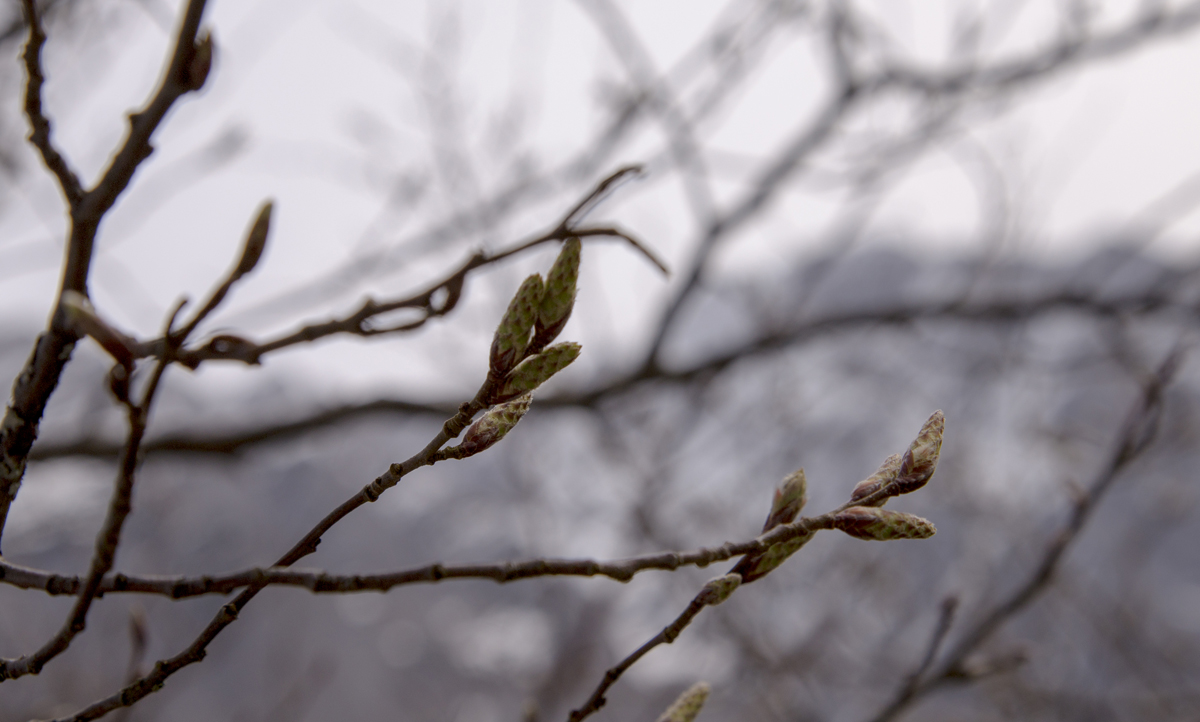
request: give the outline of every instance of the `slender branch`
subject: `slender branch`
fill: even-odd
[[[801,519],[789,526],[785,533],[772,532],[744,542],[728,542],[716,547],[657,553],[610,561],[586,559],[540,559],[489,564],[455,565],[432,564],[401,571],[379,574],[334,575],[323,571],[273,567],[248,569],[225,575],[207,575],[199,577],[119,574],[106,576],[98,588],[98,593],[140,593],[160,595],[177,599],[212,594],[223,594],[254,585],[303,587],[314,593],[339,593],[365,591],[387,591],[398,586],[461,579],[489,579],[499,583],[551,576],[605,577],[622,582],[630,581],[636,574],[650,570],[673,571],[686,566],[706,567],[713,563],[762,552],[775,543],[829,527],[830,522],[819,517]],[[11,563],[0,559],[0,582],[19,588],[40,590],[52,595],[76,595],[84,584],[78,576],[60,575]]]
[[[41,22],[34,0],[23,0],[22,5],[28,29],[28,39],[22,56],[27,76],[24,103],[24,108],[31,130],[28,140],[39,152],[46,166],[56,178],[69,207],[73,209],[83,195],[83,189],[78,177],[64,156],[58,151],[53,142],[51,122],[43,113],[41,95],[45,79],[41,65],[41,52],[47,38],[41,26]]]
[[[124,523],[132,509],[132,496],[139,456],[140,445],[145,433],[150,409],[163,374],[171,362],[172,347],[168,347],[167,352],[157,363],[145,389],[140,403],[126,402],[129,429],[107,515],[97,539],[89,571],[70,614],[59,631],[34,653],[13,659],[0,659],[0,682],[30,674],[38,674],[46,663],[66,650],[77,635],[85,629],[88,612],[99,592],[102,580],[113,566]],[[170,338],[173,324],[182,306],[182,301],[171,313],[163,333]]]
[[[485,408],[493,391],[494,381],[489,377],[472,400],[463,404],[455,415],[446,421],[437,435],[420,451],[405,461],[391,465],[388,470],[328,514],[272,566],[287,567],[304,557],[315,552],[325,532],[360,506],[377,500],[382,493],[397,484],[401,478],[416,469],[434,463],[437,451],[448,441],[458,436],[477,413]],[[225,605],[188,647],[173,657],[158,661],[149,673],[134,681],[109,697],[99,700],[64,720],[79,722],[95,719],[121,707],[127,707],[159,689],[171,675],[183,668],[200,661],[205,657],[207,647],[222,631],[236,620],[241,610],[267,586],[259,581],[247,587],[232,601]]]
[[[233,360],[252,365],[259,364],[263,355],[292,346],[342,334],[365,337],[417,330],[431,320],[450,313],[460,300],[467,276],[476,269],[499,262],[541,245],[574,237],[583,239],[609,237],[623,240],[643,255],[665,274],[668,268],[651,250],[628,232],[613,226],[575,227],[575,222],[604,198],[619,182],[641,172],[638,166],[628,166],[619,169],[602,180],[581,200],[567,212],[552,230],[495,253],[477,252],[447,276],[415,294],[384,301],[366,300],[358,310],[344,317],[319,323],[307,324],[294,331],[261,343],[231,335],[221,335],[211,339],[202,347],[181,350],[177,356],[180,363],[194,369],[206,360]],[[412,309],[418,312],[417,318],[393,325],[373,325],[373,321],[381,315],[403,309]],[[163,346],[163,339],[140,343],[139,357],[159,355]],[[236,279],[231,277],[214,292],[213,300],[218,303]],[[212,300],[204,309],[210,312]],[[192,326],[204,317],[202,313]]]
[[[605,695],[610,687],[634,664],[655,647],[665,644],[671,644],[708,604],[703,598],[702,593],[693,598],[681,614],[652,638],[617,664],[607,670],[592,694],[582,707],[572,711],[568,718],[569,722],[579,722],[599,710],[606,702]]]
[[[1183,346],[1177,346],[1144,383],[1141,393],[1129,411],[1107,462],[1084,493],[1076,500],[1066,521],[1046,547],[1030,575],[1022,584],[980,617],[961,635],[932,673],[922,679],[906,682],[889,704],[872,718],[873,722],[887,722],[933,691],[948,683],[973,678],[966,666],[967,657],[978,649],[1006,622],[1025,608],[1047,589],[1067,550],[1086,525],[1095,509],[1120,475],[1151,445],[1159,429],[1165,390],[1175,376],[1183,357]]]
[[[26,46],[25,61],[29,76],[25,106],[32,125],[31,140],[42,151],[44,160],[59,180],[70,205],[71,224],[59,293],[70,291],[86,294],[94,241],[102,218],[128,184],[139,164],[153,151],[148,140],[175,101],[185,93],[200,88],[209,66],[196,63],[199,49],[207,48],[211,61],[211,41],[206,39],[197,45],[196,36],[206,0],[189,0],[163,81],[145,110],[130,116],[130,132],[94,188],[73,198],[78,181],[61,173],[67,167],[57,152],[50,156],[49,123],[40,109],[41,75],[39,57],[44,38],[31,0],[24,0],[30,23],[30,43]],[[59,312],[54,313],[48,329],[38,337],[27,363],[14,383],[11,403],[6,409],[0,432],[0,533],[2,537],[9,510],[19,490],[27,462],[46,405],[72,355],[77,336],[63,326]]]
[[[493,383],[489,378],[473,401],[463,404],[459,412],[445,423],[443,428],[425,448],[402,463],[394,464],[383,474],[329,514],[277,561],[274,567],[287,567],[316,550],[323,534],[359,506],[375,500],[404,476],[418,468],[434,463],[439,448],[462,432],[475,414],[484,407]],[[203,659],[207,646],[225,628],[236,620],[239,613],[269,583],[265,578],[251,582],[234,600],[225,605],[190,645],[176,656],[157,662],[151,672],[116,693],[56,722],[82,722],[95,719],[117,708],[129,706],[158,689],[174,673]],[[819,516],[779,525],[750,542],[723,545],[716,550],[701,550],[691,553],[697,565],[744,554],[759,554],[779,543],[834,527],[836,514],[852,506],[867,505],[895,494],[895,489],[885,486],[874,492]],[[686,555],[669,554],[661,557],[674,564],[674,558],[687,559]],[[427,570],[431,575],[448,568],[434,565]]]

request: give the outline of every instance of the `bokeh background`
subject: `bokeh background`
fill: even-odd
[[[655,650],[614,687],[598,719],[651,719],[697,679],[714,687],[702,720],[1195,719],[1200,712],[1200,491],[1197,486],[1200,363],[1191,349],[1196,325],[1200,220],[1200,4],[1192,2],[816,2],[761,0],[654,2],[385,2],[381,0],[215,0],[204,17],[218,51],[206,89],[181,101],[155,136],[156,151],[102,225],[90,294],[103,317],[138,338],[154,337],[178,297],[200,298],[231,264],[258,203],[276,199],[266,258],[201,330],[262,340],[433,284],[478,249],[500,250],[553,227],[603,176],[634,162],[645,172],[613,190],[587,221],[621,227],[668,263],[669,277],[617,239],[586,243],[578,304],[563,337],[583,344],[582,358],[541,391],[518,429],[485,455],[421,470],[335,528],[303,566],[345,573],[548,557],[614,558],[753,538],[779,478],[803,465],[813,514],[835,507],[939,407],[948,419],[942,462],[930,486],[891,505],[932,519],[940,532],[931,540],[877,544],[823,532],[787,565],[702,615],[675,644]],[[552,262],[549,245],[472,273],[455,312],[410,333],[329,339],[270,354],[260,368],[222,362],[168,372],[117,565],[123,573],[206,574],[268,564],[344,498],[423,445],[485,376],[491,332],[522,277]],[[603,672],[676,617],[714,569],[643,573],[626,585],[601,578],[447,583],[338,597],[279,587],[262,594],[197,664],[126,714],[129,720],[555,720],[582,703]],[[59,144],[86,180],[99,174],[162,69],[179,7],[165,0],[46,1],[46,104]],[[103,382],[110,362],[95,346],[82,343],[51,403],[3,540],[6,560],[68,574],[84,571],[106,506],[124,423]],[[66,224],[61,195],[28,145],[21,109],[23,24],[15,2],[0,10],[0,372],[15,378],[54,303]],[[94,607],[86,633],[41,673],[0,687],[0,721],[68,714],[186,645],[224,601],[109,594]],[[10,658],[34,649],[58,628],[71,600],[0,585],[0,654]],[[1143,408],[1170,353],[1182,359],[1159,404]],[[903,709],[890,708],[917,670],[922,683]],[[1146,443],[1132,460],[1118,455],[1129,434]]]

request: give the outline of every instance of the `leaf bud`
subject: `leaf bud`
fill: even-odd
[[[766,575],[779,566],[809,541],[813,535],[809,532],[773,545],[761,553],[745,555],[730,571],[731,574],[737,574],[741,576],[742,584],[748,584]]]
[[[554,340],[565,326],[572,312],[576,296],[581,250],[581,241],[577,238],[570,238],[565,241],[559,254],[547,275],[545,283],[545,290],[539,305],[531,348],[539,351]]]
[[[729,573],[725,575],[714,578],[707,582],[698,596],[699,601],[708,606],[715,606],[726,600],[742,583],[741,575],[734,573]]]
[[[693,722],[700,711],[710,692],[709,684],[702,682],[698,682],[680,695],[670,707],[660,716],[656,722]]]
[[[935,472],[940,452],[944,429],[944,413],[939,410],[934,412],[922,427],[917,437],[903,456],[894,483],[896,490],[895,494],[903,494],[912,492],[924,486]]]
[[[501,404],[494,406],[468,428],[459,447],[462,458],[482,452],[501,440],[517,423],[527,411],[531,401],[530,396],[526,394]]]
[[[898,539],[922,539],[930,537],[936,533],[936,529],[931,522],[915,515],[873,507],[854,506],[838,512],[833,518],[833,526],[851,536],[865,540],[888,541]]]
[[[539,274],[533,274],[525,279],[512,299],[495,333],[490,354],[490,367],[495,376],[502,377],[508,374],[524,355],[530,339],[530,333],[535,321],[543,292],[543,282]]]
[[[793,522],[807,502],[807,484],[804,470],[801,468],[784,478],[774,493],[772,506],[762,530],[764,532],[768,531],[776,526]]]
[[[852,493],[850,501],[855,502],[868,496],[883,488],[895,480],[899,472],[902,458],[902,454],[893,454],[884,461],[876,472],[856,485]],[[884,497],[868,505],[882,507],[889,497]]]
[[[575,360],[580,352],[581,346],[574,342],[564,342],[550,347],[541,352],[522,361],[512,372],[500,393],[499,398],[504,399],[531,392]]]

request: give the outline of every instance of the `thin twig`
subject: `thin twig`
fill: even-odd
[[[582,707],[572,711],[568,718],[569,722],[580,722],[599,710],[606,702],[605,695],[610,687],[634,664],[655,647],[665,644],[671,644],[708,604],[701,595],[697,595],[677,618],[644,644],[617,664],[607,670],[592,694]]]
[[[18,658],[0,660],[0,682],[30,674],[38,674],[46,663],[66,650],[77,635],[84,630],[89,609],[99,592],[101,583],[113,566],[124,523],[132,509],[132,496],[139,456],[140,445],[145,433],[150,409],[163,374],[172,361],[172,347],[168,347],[167,352],[157,363],[147,384],[140,403],[126,402],[129,428],[106,518],[97,539],[89,571],[70,613],[60,630],[35,652]],[[170,338],[175,319],[182,308],[182,302],[174,308],[164,329],[164,335]]]
[[[62,171],[68,167],[50,144],[48,121],[40,106],[41,83],[40,50],[45,38],[37,21],[32,0],[26,0],[26,11],[30,19],[30,39],[24,58],[29,75],[25,108],[30,115],[31,138],[58,179],[69,202],[70,229],[59,292],[74,291],[86,295],[95,237],[103,217],[127,186],[140,163],[152,153],[150,138],[168,111],[183,94],[199,88],[191,68],[198,49],[196,38],[206,0],[188,0],[171,54],[171,60],[158,89],[145,109],[130,116],[130,131],[95,187],[72,198],[78,182]],[[46,331],[40,334],[24,367],[14,382],[11,404],[7,407],[0,431],[0,533],[2,537],[8,513],[18,493],[27,462],[45,407],[72,355],[77,336],[63,325],[60,313],[55,312]]]
[[[481,388],[475,399],[462,405],[459,413],[445,423],[442,430],[425,448],[402,463],[394,464],[383,474],[329,514],[277,561],[274,567],[287,567],[316,550],[322,536],[335,524],[360,506],[378,499],[381,494],[415,469],[432,464],[437,457],[436,452],[448,441],[462,432],[475,414],[485,406],[483,400],[492,392],[490,379]],[[156,663],[150,673],[114,694],[93,704],[71,716],[61,718],[55,722],[82,722],[95,719],[115,709],[131,705],[158,689],[175,672],[204,658],[208,644],[224,629],[235,621],[240,611],[268,584],[265,579],[251,582],[234,600],[223,606],[202,633],[184,650],[175,656]],[[802,518],[792,523],[779,525],[750,542],[723,545],[714,550],[700,550],[693,553],[698,563],[703,559],[705,564],[743,554],[758,554],[779,543],[832,528],[837,514],[852,506],[866,505],[895,494],[893,489],[884,486],[875,492],[816,517]],[[675,553],[665,555],[674,561]],[[429,572],[434,573],[439,567],[434,566]]]
[[[43,112],[41,96],[45,79],[41,65],[41,52],[47,38],[41,26],[41,22],[34,0],[23,0],[22,6],[28,27],[28,39],[22,56],[27,76],[25,91],[24,108],[31,130],[28,140],[39,152],[46,166],[56,178],[69,207],[74,209],[84,193],[79,178],[66,159],[54,145],[50,121]]]

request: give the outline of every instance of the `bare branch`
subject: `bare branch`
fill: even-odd
[[[83,195],[82,186],[77,175],[53,143],[51,123],[42,110],[41,92],[45,79],[41,66],[41,52],[46,40],[34,0],[23,0],[22,4],[28,29],[28,39],[22,56],[27,76],[25,92],[24,109],[31,128],[29,141],[38,150],[46,166],[55,176],[69,206],[73,209]]]
[[[171,354],[176,346],[169,346],[163,358],[159,360],[146,386],[140,403],[125,401],[129,428],[107,514],[102,529],[98,535],[89,571],[70,614],[58,632],[34,653],[14,659],[0,659],[0,682],[31,674],[38,674],[46,663],[67,649],[76,635],[84,630],[91,605],[98,594],[103,577],[112,569],[124,522],[132,510],[132,496],[141,443],[146,430],[150,409],[163,374],[172,361]],[[182,302],[173,309],[164,329],[164,336],[170,339],[174,322],[182,306]]]
[[[71,290],[87,296],[87,283],[95,237],[101,221],[131,179],[138,165],[151,153],[150,137],[174,102],[185,93],[199,88],[209,67],[194,62],[206,52],[211,63],[211,39],[206,37],[197,43],[196,35],[206,0],[189,0],[163,82],[145,110],[130,116],[130,131],[97,186],[72,200],[73,184],[60,173],[67,166],[44,155],[47,163],[60,179],[70,204],[71,225],[59,294]],[[40,335],[22,372],[14,382],[11,404],[7,407],[0,431],[0,537],[3,531],[11,503],[15,500],[45,406],[72,354],[78,336],[64,328],[56,312],[46,332]],[[40,110],[41,77],[38,56],[44,38],[37,23],[32,0],[27,0],[26,8],[30,21],[31,42],[26,49],[26,67],[31,68],[26,103],[35,127],[32,139],[37,145],[39,119],[46,120],[44,142],[38,147],[53,150],[49,143],[49,124]]]

